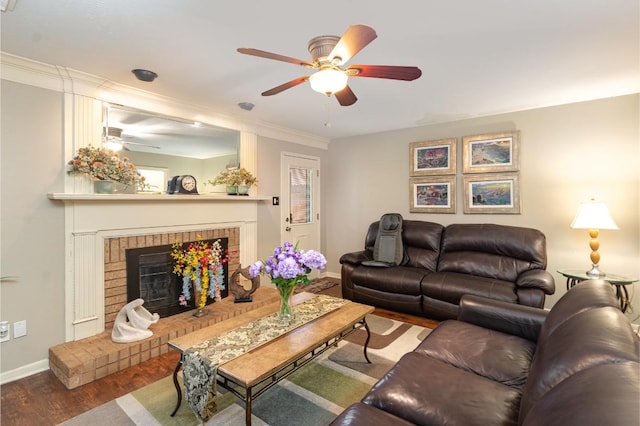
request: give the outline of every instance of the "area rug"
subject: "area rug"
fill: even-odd
[[[383,376],[403,354],[412,350],[431,331],[425,328],[369,314],[367,319],[372,335],[368,351],[371,365],[364,360],[362,346],[367,333],[360,330],[263,394],[252,403],[252,424],[260,426],[297,425],[327,425],[350,404],[360,400],[377,380]],[[93,425],[196,425],[200,424],[184,401],[174,418],[169,415],[175,406],[177,395],[170,376],[82,414],[63,423],[64,426]],[[219,387],[218,412],[206,425],[245,425],[244,403],[230,393]]]

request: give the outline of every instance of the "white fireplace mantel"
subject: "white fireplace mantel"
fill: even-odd
[[[152,194],[146,194],[142,193],[134,194],[87,194],[65,193],[48,193],[47,197],[52,200],[58,200],[68,202],[98,201],[107,203],[114,202],[143,202],[147,201],[152,202],[191,202],[195,201],[200,202],[253,202],[270,200],[270,197],[254,196],[239,196],[216,194],[182,195]]]
[[[50,193],[47,198],[64,204],[65,212],[65,341],[77,340],[99,334],[105,330],[104,248],[106,239],[116,237],[150,235],[161,233],[186,232],[205,229],[239,228],[240,251],[239,256],[240,264],[249,264],[257,259],[257,228],[258,204],[271,198],[254,196],[182,195],[143,195],[133,194],[109,195],[59,193]]]

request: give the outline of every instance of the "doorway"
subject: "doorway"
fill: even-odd
[[[281,159],[281,192],[282,196],[281,205],[282,220],[281,225],[281,242],[288,241],[294,244],[298,243],[298,248],[304,250],[315,250],[320,251],[320,199],[319,195],[320,179],[319,170],[320,162],[319,158],[290,153],[283,153]],[[310,278],[316,278],[319,273],[315,270],[310,274]]]

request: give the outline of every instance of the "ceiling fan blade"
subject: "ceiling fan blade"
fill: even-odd
[[[340,64],[344,64],[378,36],[373,28],[363,25],[351,25],[342,36],[329,55],[329,60],[339,57],[341,60]]]
[[[271,59],[286,62],[305,67],[309,68],[313,68],[315,66],[309,62],[303,60],[290,57],[269,52],[261,50],[250,48],[238,48],[237,50],[239,53]]]
[[[346,71],[349,76],[358,77],[366,77],[401,80],[412,81],[418,78],[423,74],[419,68],[412,66],[394,66],[372,65],[352,65],[348,67]]]
[[[345,88],[338,92],[334,93],[335,96],[341,106],[349,106],[353,104],[357,101],[357,97],[348,85]]]
[[[140,143],[128,141],[124,141],[124,140],[120,142],[125,146],[128,145],[135,145],[144,147],[149,148],[157,149],[161,149],[161,147],[160,146],[152,145],[144,143]]]
[[[262,93],[262,96],[269,96],[277,94],[283,91],[296,86],[303,83],[309,79],[309,76],[303,76],[273,88]]]

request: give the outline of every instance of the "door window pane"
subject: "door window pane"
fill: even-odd
[[[312,191],[312,174],[309,169],[292,167],[289,172],[290,205],[291,223],[295,224],[308,223],[312,221],[312,201],[311,197]]]

